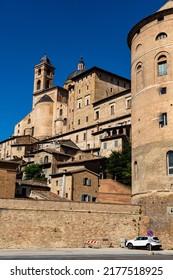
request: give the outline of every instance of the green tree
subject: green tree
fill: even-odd
[[[126,141],[123,145],[122,150],[121,152],[113,151],[109,158],[107,159],[106,166],[106,170],[107,176],[112,177],[110,178],[115,179],[120,182],[129,186],[131,186],[131,145],[127,142]]]
[[[29,179],[44,180],[45,177],[44,176],[42,173],[42,167],[38,164],[33,164],[26,166],[24,169],[25,175],[25,179]]]

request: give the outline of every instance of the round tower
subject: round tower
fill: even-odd
[[[132,202],[141,204],[146,206],[146,213],[150,219],[153,228],[161,233],[166,231],[166,224],[169,228],[172,222],[172,234],[173,232],[173,205],[173,27],[173,1],[168,1],[162,8],[152,15],[142,20],[133,27],[128,36],[128,44],[131,50],[131,68],[132,90],[132,185]],[[164,229],[161,230],[161,221]]]
[[[45,94],[35,105],[34,112],[34,137],[35,137],[40,140],[45,138],[46,137],[51,137],[52,135],[52,131],[53,107],[53,101],[49,96]]]

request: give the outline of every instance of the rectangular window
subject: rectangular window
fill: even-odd
[[[127,98],[126,99],[126,109],[131,109],[131,97]]]
[[[167,158],[168,172],[169,175],[173,174],[173,152],[170,151],[169,153],[168,151]]]
[[[159,124],[161,128],[167,125],[167,113],[162,113],[160,117],[160,121]]]
[[[84,133],[83,136],[83,140],[86,140],[86,133]]]
[[[77,102],[77,109],[83,108],[82,107],[82,99],[79,99]]]
[[[107,149],[107,143],[104,143],[103,146],[104,149]]]
[[[98,120],[100,116],[99,110],[95,111],[95,119]]]
[[[167,75],[167,61],[162,61],[158,63],[158,76],[162,76]]]
[[[90,96],[86,96],[85,99],[85,106],[88,106],[90,103]]]
[[[91,186],[91,179],[87,178],[83,178],[83,185],[86,186]]]
[[[90,196],[86,194],[83,194],[81,197],[81,201],[89,202],[90,200]]]
[[[88,115],[86,118],[86,122],[88,122]]]
[[[115,112],[115,107],[113,103],[110,107],[110,112],[112,116]]]
[[[79,138],[77,134],[76,137],[76,142],[78,142]]]
[[[160,91],[160,94],[166,94],[167,92],[167,88],[166,87],[162,87]]]
[[[115,140],[114,143],[114,147],[118,147],[118,140]]]
[[[78,119],[78,125],[80,125],[80,119]]]

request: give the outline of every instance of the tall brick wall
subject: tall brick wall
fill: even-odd
[[[99,204],[87,203],[38,201],[11,199],[0,199],[0,224],[2,225],[0,228],[0,248],[41,248],[80,247],[84,247],[84,242],[88,239],[97,239],[95,240],[109,239],[114,247],[120,247],[120,238],[124,237],[128,239],[133,237],[139,234],[140,224],[140,206],[125,205]]]

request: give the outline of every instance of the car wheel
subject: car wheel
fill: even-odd
[[[147,244],[146,246],[147,250],[151,251],[152,249],[152,245],[151,244]]]
[[[127,245],[128,249],[133,249],[133,245],[134,244],[130,243]]]

